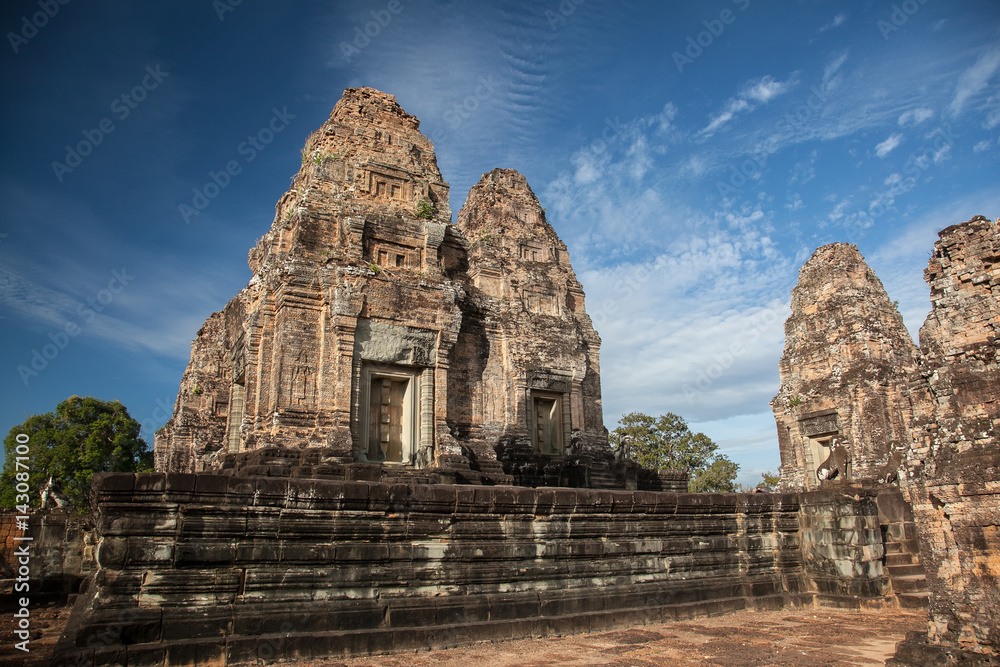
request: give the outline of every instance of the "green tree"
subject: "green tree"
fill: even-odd
[[[737,486],[737,491],[744,493],[752,493],[758,490],[763,490],[771,492],[777,491],[778,485],[780,481],[780,475],[770,471],[766,471],[761,474],[762,481],[757,483],[755,486],[739,484]]]
[[[780,480],[780,474],[769,471],[766,471],[761,474],[763,480],[757,484],[757,488],[762,488],[772,492],[777,491]]]
[[[736,490],[735,481],[740,466],[717,452],[718,447],[710,438],[702,433],[693,433],[684,419],[672,412],[655,418],[642,413],[629,413],[621,418],[619,426],[610,433],[609,439],[616,450],[628,439],[630,457],[644,467],[655,469],[680,469],[689,473],[689,492],[732,492]]]
[[[86,511],[92,476],[98,472],[152,472],[152,452],[140,435],[140,424],[129,416],[126,408],[118,401],[109,402],[90,397],[71,396],[57,406],[54,412],[31,416],[22,424],[11,429],[4,441],[5,458],[0,489],[0,506],[13,507],[16,503],[17,466],[16,459],[19,434],[21,443],[28,437],[26,446],[29,451],[28,478],[30,505],[37,506],[41,489],[50,477],[69,498],[71,507],[80,512]]]

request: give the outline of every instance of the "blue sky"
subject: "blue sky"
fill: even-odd
[[[1000,4],[990,1],[822,2],[818,1],[608,2],[569,0],[488,3],[421,0],[354,2],[248,2],[94,3],[6,2],[0,17],[5,98],[0,191],[0,317],[3,325],[1,430],[76,394],[122,400],[148,436],[168,418],[193,337],[207,316],[222,307],[248,280],[247,251],[270,226],[275,205],[300,164],[299,150],[348,86],[369,85],[394,94],[432,140],[457,213],[471,185],[494,166],[524,172],[569,251],[601,337],[605,424],[612,429],[625,411],[678,412],[742,466],[740,481],[748,483],[779,464],[770,400],[776,392],[787,305],[800,266],[818,246],[835,241],[855,242],[884,283],[914,337],[930,307],[922,274],[938,230],[978,214],[1000,217]],[[210,184],[198,215],[181,215]]]

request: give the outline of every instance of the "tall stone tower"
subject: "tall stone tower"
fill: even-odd
[[[927,638],[900,647],[896,657],[908,657],[906,664],[943,664],[957,657],[956,649],[972,653],[965,659],[1000,656],[1000,446],[1000,226],[983,216],[941,230],[925,274],[933,307],[920,330],[921,363],[911,385],[914,411],[914,443],[907,457],[907,489],[920,530],[921,550],[932,592]]]
[[[603,424],[599,370],[599,338],[584,307],[584,293],[572,269],[565,244],[557,236],[525,178],[514,170],[496,169],[482,177],[472,189],[458,216],[458,227],[468,241],[469,334],[464,340],[474,345],[463,350],[477,369],[470,387],[481,388],[481,395],[470,395],[468,421],[481,428],[483,438],[521,482],[532,484],[611,485],[609,479],[586,479],[600,467],[592,465],[607,458],[607,434]],[[553,470],[550,457],[568,453],[574,462],[569,469]]]
[[[850,463],[837,473],[841,479],[874,479],[894,454],[899,465],[911,439],[908,429],[910,414],[907,387],[910,375],[917,367],[918,353],[894,304],[890,301],[882,285],[854,245],[836,243],[819,248],[800,270],[798,285],[792,290],[791,315],[785,323],[785,350],[779,368],[781,382],[778,395],[771,402],[777,424],[780,451],[782,487],[787,490],[812,490],[821,484],[817,472],[840,441],[850,458]]]
[[[156,437],[156,469],[163,471],[199,471],[264,462],[251,453],[280,450],[285,463],[298,456],[318,475],[376,479],[434,471],[425,480],[615,487],[624,482],[611,473],[612,458],[601,410],[598,337],[584,308],[584,295],[570,265],[569,256],[523,176],[512,170],[493,170],[474,187],[456,225],[451,224],[448,184],[440,176],[431,142],[419,132],[419,120],[405,112],[391,95],[365,88],[347,90],[326,123],[308,138],[293,185],[278,203],[272,227],[250,252],[251,282],[198,332],[171,419]]]

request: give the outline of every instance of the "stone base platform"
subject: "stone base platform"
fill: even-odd
[[[198,474],[110,474],[95,477],[92,501],[95,517],[95,568],[56,651],[55,664],[228,665],[372,653],[395,649],[446,646],[486,640],[555,635],[734,611],[825,604],[860,607],[883,603],[882,547],[874,494],[823,492],[804,494],[705,494],[488,486],[397,484]]]

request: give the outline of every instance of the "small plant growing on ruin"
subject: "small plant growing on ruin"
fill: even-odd
[[[801,404],[802,400],[800,395],[793,395],[789,400],[789,404],[791,407],[795,407]]]
[[[368,269],[372,272],[377,275],[380,271],[380,267],[375,263],[373,262],[368,265]]]
[[[419,219],[431,219],[434,214],[434,208],[432,204],[424,200],[417,202],[415,216]]]
[[[199,395],[203,393],[203,391],[200,387],[200,386],[196,384],[193,388],[192,393],[195,395]]]

